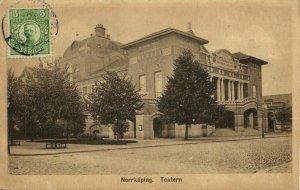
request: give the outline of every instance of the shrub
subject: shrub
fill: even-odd
[[[95,141],[102,140],[104,139],[100,136],[98,136],[95,134],[84,133],[77,136],[78,141],[79,140],[92,140]]]

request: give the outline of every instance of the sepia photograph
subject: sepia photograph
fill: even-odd
[[[292,111],[295,105],[292,99],[293,87],[293,42],[295,23],[295,10],[299,11],[299,3],[275,1],[271,4],[250,3],[245,1],[216,1],[211,3],[207,1],[160,2],[150,1],[131,2],[127,1],[62,1],[14,0],[0,2],[2,26],[1,53],[5,62],[1,76],[3,83],[1,87],[5,103],[1,103],[5,123],[2,136],[5,141],[2,149],[7,162],[7,178],[42,176],[94,176],[120,176],[112,179],[123,188],[130,184],[149,184],[154,189],[161,189],[164,184],[173,185],[174,189],[198,189],[194,183],[189,187],[185,176],[230,175],[254,178],[261,176],[278,176],[288,184],[285,189],[296,189],[292,180],[298,174],[294,161],[299,150],[295,151],[295,128]],[[47,188],[41,185],[41,189],[60,189],[47,183]],[[248,186],[248,189],[270,189],[274,184],[266,188]],[[31,189],[19,183],[16,189]],[[15,188],[3,185],[3,190]],[[233,189],[244,189],[234,185]],[[214,189],[224,189],[219,186]]]

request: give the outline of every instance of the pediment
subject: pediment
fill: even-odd
[[[234,59],[232,55],[228,50],[227,50],[224,49],[220,50],[215,53],[216,55],[216,63],[227,66],[232,67],[234,67],[235,63]]]

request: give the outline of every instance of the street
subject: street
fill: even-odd
[[[56,155],[26,156],[10,156],[9,171],[12,174],[27,175],[47,175],[51,174],[56,175],[105,174],[138,174],[142,173],[153,174],[178,174],[176,173],[189,174],[222,173],[253,173],[262,171],[267,172],[291,172],[292,148],[292,136],[282,137],[233,141],[215,142],[191,144],[138,148],[88,152],[74,153],[68,153]],[[280,166],[273,170],[267,169],[275,166]]]

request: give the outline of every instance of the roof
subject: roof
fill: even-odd
[[[77,79],[76,82],[83,81],[100,77],[103,77],[105,75],[106,71],[113,71],[119,73],[117,72],[127,71],[128,69],[128,62],[122,61],[116,61],[105,67],[98,70],[93,73],[92,74],[80,79]]]
[[[142,42],[156,38],[162,36],[172,33],[173,33],[184,36],[190,38],[191,38],[201,43],[202,44],[207,44],[209,41],[205,39],[199,37],[195,35],[190,32],[184,32],[174,28],[168,28],[161,30],[145,36],[139,39],[129,43],[122,45],[121,44],[121,48],[125,49],[132,46]]]
[[[225,49],[219,49],[214,51],[213,51],[210,53],[216,54],[225,53],[231,57],[233,60],[234,56],[233,55],[229,50]]]
[[[64,59],[65,58],[79,51],[81,47],[82,48],[87,47],[93,52],[102,52],[103,49],[105,49],[119,52],[123,54],[124,54],[124,50],[120,49],[120,47],[121,43],[119,42],[108,39],[107,38],[99,37],[93,35],[85,39],[78,41],[77,40],[73,41],[70,45],[65,51],[63,55]]]
[[[253,63],[260,64],[258,65],[263,65],[268,64],[268,62],[258,58],[251,56],[245,54],[240,52],[237,52],[232,54],[234,58],[239,60],[239,61],[243,63],[248,63],[244,61],[249,61]]]

